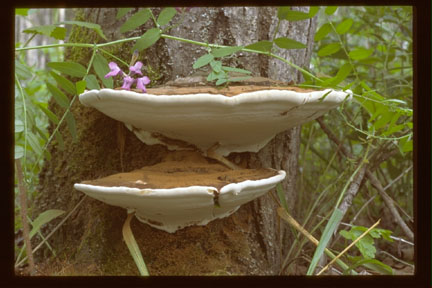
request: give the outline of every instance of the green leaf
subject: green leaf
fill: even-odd
[[[394,275],[394,273],[391,267],[387,265],[376,259],[362,259],[364,260],[360,260],[359,263],[360,264],[365,267],[381,274],[388,275]]]
[[[151,16],[151,12],[148,8],[144,8],[146,9],[140,10],[129,18],[126,21],[120,28],[120,32],[123,33],[133,30],[138,27],[144,24],[149,20]],[[130,10],[130,7],[126,9]]]
[[[78,63],[74,62],[48,62],[47,66],[60,72],[74,77],[80,77],[80,78],[85,76],[87,72],[85,67]]]
[[[28,132],[30,133],[27,133],[27,137],[28,143],[32,149],[36,154],[41,155],[42,153],[42,148],[39,142],[38,137],[36,137],[32,132]]]
[[[39,128],[38,126],[34,126],[33,128],[35,129],[38,134],[39,134],[40,138],[41,139],[46,142],[47,140],[48,142],[48,137],[46,133]]]
[[[273,41],[263,40],[249,45],[244,48],[254,50],[265,52],[270,52],[273,45]]]
[[[18,133],[24,131],[24,123],[19,119],[15,119],[15,133]]]
[[[338,8],[338,6],[328,6],[327,8],[326,6],[325,12],[327,15],[331,15],[335,13]]]
[[[129,11],[133,9],[134,8],[119,8],[118,12],[117,13],[116,18],[117,20],[125,16]]]
[[[237,52],[243,49],[243,47],[241,46],[235,46],[231,47],[227,47],[215,49],[212,50],[211,53],[215,58],[219,57],[223,57]]]
[[[309,12],[307,13],[304,12],[291,10],[286,13],[285,20],[292,21],[297,21],[309,19],[315,16],[319,10],[319,7],[317,6],[311,6]]]
[[[75,119],[73,115],[69,110],[65,117],[68,128],[74,142],[75,141],[77,140],[76,122]]]
[[[22,158],[24,155],[24,149],[23,147],[19,145],[15,145],[14,158],[15,160],[18,159]]]
[[[108,65],[108,61],[106,60],[104,56],[99,53],[95,55],[93,64],[93,68],[96,74],[102,82],[103,84],[106,88],[113,88],[113,80],[110,76],[110,78],[106,78],[104,77],[110,70]]]
[[[213,71],[208,75],[207,80],[208,82],[213,81],[220,78],[224,73],[217,73],[214,71]]]
[[[320,49],[317,53],[318,56],[321,57],[328,56],[333,54],[337,52],[341,49],[341,47],[340,43],[333,43],[326,45]]]
[[[24,32],[23,33],[37,34],[44,35],[50,37],[52,37],[59,40],[64,40],[66,35],[66,28],[62,27],[59,27],[55,25],[42,25],[40,26],[35,26],[22,31]]]
[[[57,116],[51,111],[46,107],[47,105],[46,103],[38,102],[37,104],[38,106],[44,113],[53,123],[57,125],[59,122],[59,120]]]
[[[409,152],[413,150],[413,142],[411,138],[411,135],[407,135],[399,140],[399,149],[402,154]]]
[[[228,78],[228,82],[240,82],[251,78],[251,76],[245,76],[243,77],[232,77]]]
[[[344,270],[344,275],[348,274],[348,272],[360,266],[363,266],[369,269],[385,275],[393,275],[393,271],[391,267],[383,263],[376,259],[366,259],[361,256],[352,257],[348,256],[348,257],[354,264],[349,267],[350,268],[345,271]]]
[[[83,93],[86,87],[86,81],[84,80],[80,80],[82,81],[79,81],[75,83],[76,87],[77,95],[79,95]]]
[[[344,34],[348,32],[351,27],[353,23],[353,20],[350,18],[348,18],[346,19],[337,25],[336,30],[337,33],[340,34]]]
[[[76,25],[82,27],[88,28],[93,30],[101,37],[105,40],[107,40],[106,36],[103,33],[100,25],[98,24],[86,22],[78,21],[65,21],[60,23],[61,24],[65,24]]]
[[[19,8],[15,9],[15,14],[18,15],[22,16],[26,16],[28,15],[28,11],[31,9],[28,8]]]
[[[343,212],[340,209],[336,208],[333,212],[325,228],[321,237],[318,245],[315,251],[307,272],[307,275],[312,275],[320,258],[321,258],[324,251],[332,235],[337,228],[337,227],[343,216]]]
[[[213,60],[210,62],[210,66],[213,68],[211,69],[217,73],[220,73],[222,70],[222,63],[221,61],[217,61]]]
[[[57,103],[58,104],[62,107],[64,108],[68,108],[70,102],[67,96],[60,90],[55,86],[51,84],[48,82],[46,82],[47,87],[49,91],[54,98]]]
[[[216,85],[218,86],[223,84],[227,82],[229,80],[226,78],[221,78],[217,80],[215,84]]]
[[[99,84],[95,75],[91,74],[88,74],[84,79],[86,82],[86,87],[91,90],[94,89],[99,90],[100,88]]]
[[[347,76],[351,73],[352,67],[350,64],[351,63],[346,63],[342,65],[338,72],[336,76],[330,79],[326,80],[323,84],[323,86],[325,82],[326,86],[335,86],[339,84],[341,82],[345,80]]]
[[[170,22],[177,12],[176,9],[175,9],[171,7],[167,7],[162,10],[157,19],[157,23],[161,26],[163,26]]]
[[[66,36],[66,32],[67,32],[66,28],[62,27],[57,27],[51,32],[50,36],[56,39],[61,40],[65,40]]]
[[[316,42],[321,40],[330,33],[332,29],[330,24],[328,23],[324,23],[316,33],[314,37],[314,41],[316,41]]]
[[[235,68],[226,66],[222,66],[222,70],[229,72],[233,72],[246,74],[250,74],[253,72],[243,69],[239,68]]]
[[[27,79],[33,76],[31,72],[27,66],[20,63],[19,61],[15,60],[15,71],[19,77],[19,78],[23,79]]]
[[[153,28],[148,30],[144,33],[140,39],[138,39],[132,49],[134,51],[136,50],[141,51],[151,46],[157,41],[160,39],[161,35],[160,29],[156,28]]]
[[[368,234],[358,241],[355,245],[360,251],[364,258],[370,259],[375,258],[376,249],[374,245],[374,238],[379,238],[385,235],[386,239],[391,239],[390,237],[391,231],[383,229],[372,229]],[[353,241],[357,239],[362,234],[367,231],[368,228],[361,226],[354,226],[348,231],[341,231],[340,234],[345,238]]]
[[[214,58],[215,57],[211,54],[205,54],[197,59],[193,65],[193,69],[197,69],[206,65],[210,63]]]
[[[285,37],[281,37],[281,38],[274,39],[274,43],[279,47],[285,49],[301,49],[306,48],[306,45],[300,42]]]
[[[367,58],[373,53],[373,49],[366,49],[361,47],[353,50],[348,53],[349,57],[354,60],[359,60]]]
[[[57,83],[60,88],[61,88],[66,92],[70,94],[75,95],[76,91],[75,86],[71,81],[64,77],[58,74],[53,71],[50,71],[50,74],[54,79]]]
[[[279,20],[284,20],[286,17],[289,11],[291,11],[290,7],[288,6],[282,6],[284,7],[279,7],[278,9],[277,16]]]
[[[57,131],[55,135],[58,145],[59,150],[64,151],[65,147],[64,145],[64,141],[62,135]]]
[[[29,234],[30,239],[38,232],[43,225],[49,222],[55,218],[65,213],[65,211],[56,209],[51,209],[45,211],[38,215],[38,216],[32,223],[32,229]]]

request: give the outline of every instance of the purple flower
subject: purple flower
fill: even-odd
[[[136,86],[139,90],[140,88],[144,94],[146,92],[146,88],[145,85],[147,85],[151,82],[149,78],[150,77],[145,76],[140,78],[139,79],[138,77]]]
[[[110,62],[109,65],[109,67],[111,71],[103,77],[107,78],[118,75],[119,74],[123,72],[121,70],[115,62]]]
[[[137,74],[142,75],[141,69],[143,65],[143,63],[139,61],[138,61],[134,64],[136,65],[131,66],[129,69],[132,73],[131,75]]]
[[[121,88],[128,90],[130,90],[131,85],[135,82],[135,78],[134,80],[132,77],[126,75],[123,80],[123,84]]]

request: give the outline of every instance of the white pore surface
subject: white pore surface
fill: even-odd
[[[108,187],[83,184],[75,184],[74,188],[92,197],[108,204],[125,208],[136,212],[136,216],[140,221],[148,224],[154,227],[172,233],[189,225],[205,225],[212,220],[229,216],[237,210],[239,206],[252,200],[264,194],[275,186],[285,178],[286,173],[281,169],[277,175],[269,178],[258,180],[249,180],[237,183],[228,184],[219,191],[214,187],[206,186],[196,186],[168,189],[143,189],[124,187]],[[215,205],[216,198],[219,206]],[[215,198],[215,193],[220,195]]]
[[[156,132],[170,138],[184,141],[195,145],[204,152],[218,142],[220,146],[214,151],[224,156],[232,152],[257,152],[278,133],[290,128],[312,120],[335,108],[343,101],[351,98],[351,91],[335,91],[331,89],[304,93],[288,90],[264,90],[244,93],[229,97],[215,94],[161,95],[144,94],[131,91],[106,89],[88,91],[80,95],[79,99],[82,104],[93,107],[112,118],[123,122],[144,142],[149,145],[157,143],[166,144],[158,139],[153,139],[152,133]],[[179,147],[167,145],[171,149],[178,149]]]

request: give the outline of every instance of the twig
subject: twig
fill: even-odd
[[[371,184],[379,193],[383,199],[386,205],[389,209],[394,218],[401,227],[405,234],[409,237],[412,242],[414,238],[414,234],[404,221],[395,207],[390,196],[385,192],[378,179],[371,173],[369,169],[366,169],[366,176],[369,180]],[[333,141],[336,145],[340,147],[339,151],[340,151],[348,158],[353,158],[353,156],[344,145],[340,144],[342,143],[324,123],[322,116],[316,119],[319,124],[321,128],[327,135],[329,139]]]
[[[408,172],[413,168],[413,165],[412,165],[409,167],[393,180],[385,187],[383,188],[384,192],[386,190],[401,178]]]
[[[20,203],[21,207],[20,211],[23,229],[23,235],[25,243],[26,249],[26,253],[28,257],[30,275],[34,275],[35,271],[35,267],[33,255],[31,247],[31,243],[29,233],[29,228],[27,220],[27,194],[26,189],[23,178],[23,174],[20,159],[16,159],[15,161],[17,173],[18,183],[18,187],[20,194]]]
[[[381,251],[378,253],[383,254],[384,254],[392,258],[396,261],[412,268],[413,269],[415,269],[415,265],[411,264],[400,259],[399,259],[393,255],[385,251]]]
[[[349,245],[341,252],[326,265],[321,271],[317,273],[317,276],[321,274],[331,265],[338,259],[347,251],[365,236],[374,228],[380,223],[381,219],[378,220],[378,221],[367,230],[363,233]]]
[[[393,216],[404,232],[409,238],[412,241],[414,241],[414,235],[410,228],[408,226],[404,221],[397,210],[393,203],[393,199],[386,193],[381,185],[381,184],[370,171],[366,171],[369,180],[373,187],[377,189]]]

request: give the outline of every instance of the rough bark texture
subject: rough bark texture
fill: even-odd
[[[207,225],[189,227],[170,234],[133,220],[132,228],[151,275],[213,275],[224,274],[247,275],[274,275],[279,273],[285,250],[289,245],[287,227],[277,217],[276,206],[270,194],[242,206],[233,216],[211,222]],[[72,189],[74,183],[122,172],[117,140],[118,122],[91,108],[83,107],[77,100],[71,109],[77,121],[78,141],[73,143],[65,126],[60,129],[65,138],[65,151],[60,151],[57,145],[51,145],[52,160],[46,162],[40,177],[40,196],[37,201],[35,214],[50,208],[70,211],[84,195]],[[127,215],[124,209],[110,206],[88,197],[76,212],[53,237],[49,244],[57,251],[58,257],[44,268],[45,273],[91,275],[137,275],[138,271],[122,239],[121,229]],[[234,7],[230,8],[192,8],[182,25],[170,31],[171,35],[212,43],[231,45],[246,45],[257,41],[270,39],[276,26],[276,8]],[[296,178],[300,127],[279,134],[258,153],[235,153],[229,156],[232,161],[251,168],[266,167],[286,170],[287,177],[283,184],[289,206],[293,207],[296,197],[295,182]],[[156,84],[162,84],[177,77],[184,77],[194,73],[191,68],[194,61],[206,52],[204,48],[185,43],[162,39],[141,54],[144,64],[153,68],[146,73],[160,76]],[[229,58],[226,64],[253,71],[256,76],[263,76],[278,80],[300,82],[301,74],[283,63],[265,56],[239,52],[239,57]],[[125,137],[124,170],[127,171],[158,163],[167,150],[160,145],[146,146],[126,129],[120,129]],[[314,19],[289,23],[282,23],[277,37],[285,36],[308,44],[307,49],[276,52],[300,66],[306,66],[310,58],[313,33],[315,26]],[[122,38],[118,31],[123,20],[115,20],[116,9],[86,9],[81,15],[86,21],[100,23],[109,41]],[[68,50],[67,59],[85,64],[91,53],[83,49]],[[71,36],[70,42],[92,42],[97,36],[78,28]],[[111,52],[124,59],[129,59],[131,42],[111,48]],[[50,255],[49,249],[37,254],[39,262]],[[142,35],[144,28],[130,33],[126,36]],[[61,114],[61,109],[51,102],[51,108]],[[46,229],[52,229],[54,222]],[[150,20],[145,26],[151,26]]]

